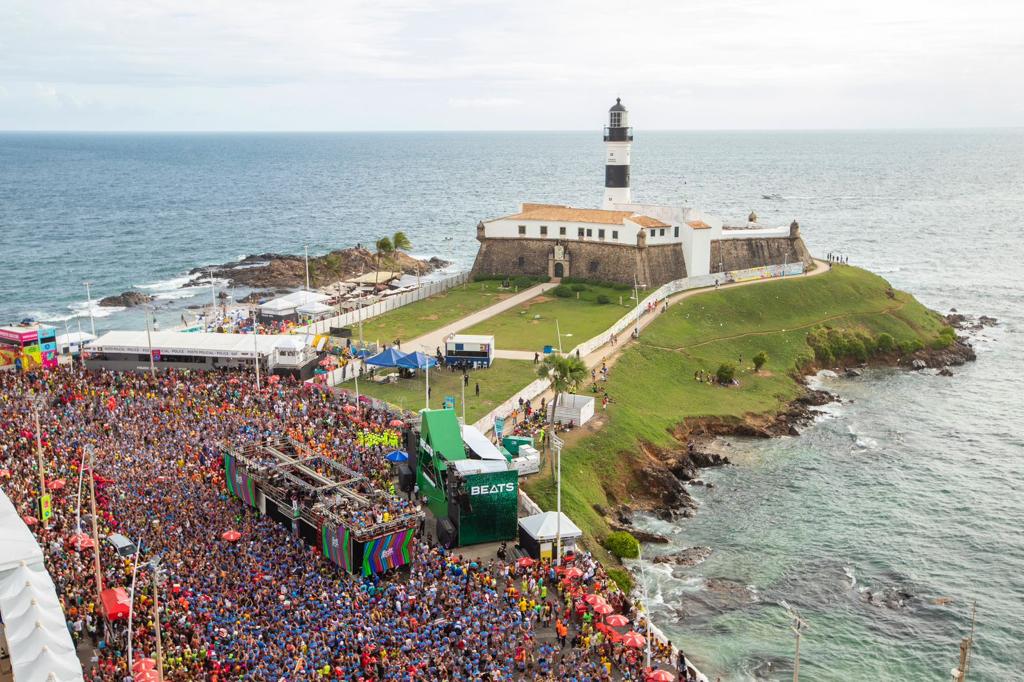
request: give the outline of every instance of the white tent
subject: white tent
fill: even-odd
[[[296,312],[301,315],[323,315],[321,314],[332,312],[334,308],[323,303],[317,302],[312,302],[301,306],[296,309]]]
[[[462,438],[467,447],[482,460],[489,460],[507,462],[507,460],[493,443],[477,429],[473,426],[464,424],[461,428]]]
[[[15,682],[72,682],[83,680],[82,670],[52,580],[44,567],[42,550],[6,495],[0,489],[0,546],[3,550],[0,560],[0,606]]]
[[[72,332],[56,336],[56,343],[59,353],[64,354],[71,352],[77,352],[83,344],[87,344],[92,341],[96,340],[97,337],[87,332]]]
[[[540,540],[550,540],[555,538],[558,531],[558,512],[548,511],[519,519],[519,526],[534,538]],[[567,537],[578,537],[582,535],[582,531],[574,524],[568,516],[561,513],[561,533],[563,540]]]

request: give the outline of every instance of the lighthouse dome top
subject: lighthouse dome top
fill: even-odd
[[[621,104],[621,98],[616,98],[616,102],[609,110],[609,112],[626,112],[627,110],[625,106]]]

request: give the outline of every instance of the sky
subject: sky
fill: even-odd
[[[630,107],[633,124],[648,129],[793,129],[1024,126],[1024,1],[1018,0],[672,0],[657,2],[642,0],[278,0],[3,0],[0,4],[0,130],[224,130],[228,131],[469,130],[578,130],[598,128],[616,95]]]

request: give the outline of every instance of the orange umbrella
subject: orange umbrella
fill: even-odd
[[[79,551],[92,548],[95,545],[92,539],[87,533],[79,533],[69,537],[67,541],[67,545]]]
[[[633,648],[643,648],[646,643],[646,639],[640,634],[634,631],[631,631],[623,635],[622,641],[625,646]]]
[[[241,533],[236,530],[228,530],[221,535],[222,539],[228,542],[232,543],[236,542],[240,539]]]
[[[47,488],[52,491],[57,491],[62,489],[65,487],[66,483],[64,479],[53,479],[47,483]]]
[[[132,672],[135,674],[142,673],[146,671],[154,670],[156,665],[155,660],[151,658],[142,658],[135,661],[132,665]]]
[[[676,679],[676,675],[668,671],[661,669],[650,672],[647,676],[647,682],[674,682]]]
[[[594,612],[601,615],[607,615],[613,613],[614,609],[611,605],[603,601],[592,606]]]
[[[607,616],[604,621],[608,625],[614,627],[621,627],[625,626],[629,624],[629,620],[624,616],[620,614],[614,614]]]

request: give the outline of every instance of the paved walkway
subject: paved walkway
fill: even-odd
[[[446,338],[450,335],[479,323],[529,300],[557,286],[557,282],[546,282],[522,291],[515,295],[417,338],[402,343],[404,352],[421,351],[429,355],[433,356],[437,347],[442,347]],[[525,358],[516,359],[533,359],[533,353],[525,353]],[[504,351],[508,353],[522,353],[519,351]],[[495,353],[498,358],[507,356]]]

